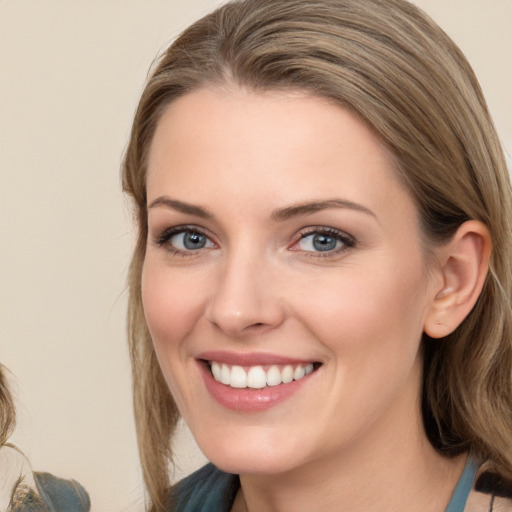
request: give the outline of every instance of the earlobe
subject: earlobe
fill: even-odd
[[[487,273],[492,245],[488,229],[482,222],[472,220],[464,223],[460,226],[452,239],[438,251],[443,281],[441,289],[437,290],[430,308],[425,319],[424,332],[432,338],[441,338],[453,332],[462,322],[470,312],[475,304],[482,290]]]

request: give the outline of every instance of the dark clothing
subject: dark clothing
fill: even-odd
[[[44,472],[33,472],[28,461],[21,452],[12,446],[8,445],[2,447],[0,451],[0,512],[89,512],[91,506],[89,496],[83,487],[74,480],[65,480]]]
[[[178,483],[173,489],[174,505],[169,502],[168,507],[168,512],[230,512],[240,485],[239,476],[222,472],[212,464],[208,464],[203,467]],[[469,456],[463,473],[460,478],[445,512],[512,512],[512,484],[505,482],[496,475],[488,472]]]

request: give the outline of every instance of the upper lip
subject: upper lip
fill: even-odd
[[[213,361],[230,365],[246,366],[265,365],[301,364],[306,364],[316,362],[314,359],[308,359],[298,358],[282,355],[257,352],[245,353],[241,353],[225,351],[206,351],[198,354],[195,358],[207,361]]]

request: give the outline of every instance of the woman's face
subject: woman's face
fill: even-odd
[[[189,94],[171,104],[158,125],[149,156],[147,181],[149,234],[142,278],[144,311],[162,371],[181,412],[205,455],[223,469],[238,473],[283,472],[329,457],[388,446],[422,430],[419,402],[421,375],[420,343],[425,317],[443,281],[436,270],[427,270],[414,202],[395,176],[393,158],[377,137],[353,114],[327,101],[298,93],[256,93],[233,88],[225,92],[203,89]]]

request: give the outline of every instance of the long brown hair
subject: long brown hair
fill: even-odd
[[[254,90],[301,89],[329,99],[354,112],[378,133],[398,159],[397,171],[415,200],[420,214],[427,246],[448,240],[463,221],[476,218],[487,225],[494,244],[488,277],[475,308],[454,333],[440,341],[425,339],[424,394],[423,410],[426,429],[433,445],[446,456],[470,449],[493,464],[497,472],[512,476],[512,328],[511,305],[512,206],[510,184],[502,150],[478,83],[469,63],[449,37],[423,12],[405,0],[243,0],[229,3],[189,27],[160,57],[145,87],[136,114],[122,169],[123,189],[134,199],[138,236],[130,269],[128,327],[132,364],[136,426],[144,477],[154,511],[163,510],[162,503],[169,488],[169,464],[172,460],[171,439],[179,414],[159,369],[143,314],[140,283],[147,236],[146,191],[145,186],[147,155],[160,115],[173,100],[195,89],[233,83]]]

